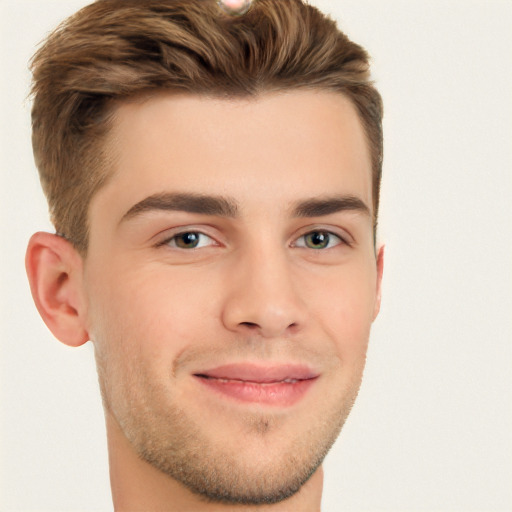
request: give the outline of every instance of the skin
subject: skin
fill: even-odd
[[[90,339],[94,344],[106,417],[113,498],[115,510],[319,510],[322,485],[321,461],[340,431],[360,387],[371,324],[379,312],[384,250],[373,247],[370,155],[362,127],[353,105],[339,93],[291,91],[248,99],[220,99],[163,93],[119,105],[108,145],[116,158],[113,176],[91,201],[89,250],[83,259],[66,240],[46,233],[34,234],[27,253],[27,268],[36,305],[50,329],[67,345],[80,345]],[[317,377],[298,402],[288,405],[240,402],[199,385],[196,372],[233,362],[266,365],[300,364],[309,366]],[[205,214],[171,209],[133,207],[151,196],[178,193],[226,197],[236,208],[236,215]],[[341,211],[296,213],[298,203],[351,197]],[[180,247],[182,233],[201,233],[197,248]],[[312,232],[330,236],[326,247],[310,244],[319,241]],[[276,503],[260,504],[266,494]]]
[[[229,14],[236,15],[240,15],[245,13],[249,9],[251,4],[251,0],[222,0],[219,5]]]

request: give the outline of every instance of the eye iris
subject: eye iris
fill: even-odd
[[[310,248],[317,249],[321,249],[327,247],[329,243],[329,234],[324,232],[314,232],[309,234],[305,236],[306,241],[306,245]]]
[[[199,241],[199,233],[188,232],[190,233],[185,233],[181,234],[176,237],[176,245],[181,248],[194,248],[198,245]]]

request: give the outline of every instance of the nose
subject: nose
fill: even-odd
[[[223,304],[222,319],[224,326],[229,330],[245,335],[252,334],[267,338],[283,337],[296,333],[301,330],[306,319],[306,307],[298,293],[298,283],[294,283],[291,266],[285,255],[279,251],[264,251],[260,250],[244,258],[239,258],[230,268],[229,275],[226,281],[226,296]]]

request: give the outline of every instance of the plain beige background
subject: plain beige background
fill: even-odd
[[[373,57],[375,78],[385,100],[385,158],[380,238],[387,243],[383,307],[373,331],[366,373],[360,396],[336,446],[325,463],[324,512],[398,511],[503,511],[512,509],[512,270],[512,2],[508,0],[317,0],[310,2],[333,14],[350,37],[367,47]],[[1,400],[0,511],[101,511],[111,509],[104,427],[91,346],[71,350],[56,342],[39,318],[30,297],[23,266],[25,245],[32,231],[50,229],[31,154],[27,63],[37,44],[56,23],[88,2],[81,0],[0,0],[0,227],[3,239],[0,254],[0,356]]]

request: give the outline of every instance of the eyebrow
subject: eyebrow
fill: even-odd
[[[239,209],[236,201],[228,197],[189,193],[162,193],[149,196],[132,206],[123,216],[120,223],[150,211],[176,211],[233,218],[238,216]],[[370,209],[360,198],[350,195],[321,198],[314,198],[296,202],[292,209],[292,216],[302,218],[319,217],[344,211],[354,211],[370,216]]]
[[[345,195],[343,196],[339,196],[305,200],[296,204],[292,214],[296,217],[318,217],[340,212],[345,211],[350,211],[359,212],[367,216],[372,216],[369,207],[358,197],[350,195]]]
[[[192,213],[229,217],[236,217],[238,212],[238,207],[235,201],[224,197],[199,194],[181,193],[162,193],[149,196],[132,206],[122,217],[121,222],[125,221],[146,212],[153,211],[182,211]]]

